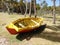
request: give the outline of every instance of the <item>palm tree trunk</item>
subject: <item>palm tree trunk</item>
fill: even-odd
[[[34,0],[34,11],[35,19],[37,17],[36,10],[36,0]]]
[[[9,14],[11,13],[9,13],[10,11],[8,5],[8,3],[4,2],[7,0],[0,0],[2,1],[2,5],[3,3],[6,7]]]
[[[31,2],[33,1],[30,1],[30,4],[29,15],[31,18]]]
[[[28,9],[27,4],[28,4],[27,1],[28,0],[26,0],[25,4],[26,2],[26,6],[25,15],[26,18],[27,11],[27,7]]]
[[[55,8],[55,1],[57,0],[53,0],[53,24],[57,23],[55,22],[56,20]]]
[[[60,0],[59,1],[59,8],[60,6]]]
[[[9,5],[8,3],[4,3],[7,9],[8,14],[10,14],[10,10]]]

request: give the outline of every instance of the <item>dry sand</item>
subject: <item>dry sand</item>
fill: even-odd
[[[19,37],[19,39],[16,38],[17,35],[12,35],[6,30],[5,26],[14,20],[16,20],[16,19],[24,17],[23,15],[17,14],[10,14],[10,15],[7,13],[0,12],[0,45],[56,45],[60,45],[60,28],[57,27],[58,25],[60,27],[59,23],[60,25],[60,22],[58,20],[56,26],[52,24],[52,23],[51,19],[50,21],[47,19],[45,19],[44,23],[48,24],[47,25],[47,26],[43,32],[41,33],[34,34],[34,36],[32,33],[32,36],[26,37],[25,38]],[[27,38],[30,38],[28,41]],[[47,22],[47,20],[48,20],[48,21]],[[24,36],[23,35],[23,37],[24,37]],[[22,40],[21,41],[21,39],[22,39]],[[2,43],[3,43],[4,44],[2,44]]]

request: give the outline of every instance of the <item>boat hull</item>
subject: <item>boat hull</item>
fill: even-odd
[[[21,31],[17,32],[15,29],[6,27],[6,28],[10,34],[16,35],[14,34],[16,34],[28,32],[36,30],[40,28],[42,26],[37,27],[32,29],[25,29]]]
[[[19,18],[18,20],[15,21],[10,24],[8,26],[6,26],[6,29],[9,31],[9,33],[14,35],[19,33],[29,32],[33,30],[35,30],[38,29],[42,25],[43,22],[43,19],[40,18],[40,22],[39,22],[39,25],[36,26],[36,24],[35,25],[33,25],[33,27],[31,26],[29,27],[29,26],[24,27],[22,26],[22,28],[18,27],[15,24],[16,24],[16,22],[18,22],[18,20],[20,20]],[[31,18],[24,18],[24,19],[21,19],[21,20],[24,20],[27,19],[27,20]],[[24,23],[26,23],[25,21]],[[30,25],[31,22],[29,24]],[[21,21],[20,21],[21,22]],[[32,24],[33,24],[33,23]]]

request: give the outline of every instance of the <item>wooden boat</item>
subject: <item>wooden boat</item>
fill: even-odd
[[[43,18],[21,18],[13,22],[6,26],[7,30],[12,34],[16,34],[20,33],[27,32],[31,31],[41,26],[43,22]]]

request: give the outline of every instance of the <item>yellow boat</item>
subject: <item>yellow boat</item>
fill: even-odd
[[[33,18],[21,18],[13,22],[6,26],[7,30],[12,34],[16,34],[20,33],[27,32],[31,31],[41,26],[43,22],[43,18],[35,18],[31,17]]]

